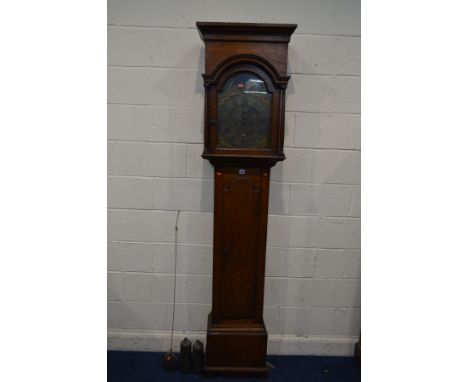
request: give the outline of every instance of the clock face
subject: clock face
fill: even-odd
[[[217,127],[218,147],[225,148],[270,148],[271,106],[271,94],[267,92],[264,81],[254,74],[246,72],[241,72],[234,75],[227,80],[221,92],[218,93],[217,108]]]

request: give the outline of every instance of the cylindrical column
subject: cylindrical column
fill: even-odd
[[[186,373],[190,372],[191,368],[192,344],[190,340],[186,337],[181,343],[180,348],[180,370],[185,373]]]

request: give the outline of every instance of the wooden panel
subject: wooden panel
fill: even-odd
[[[206,47],[207,51],[206,54],[205,69],[207,73],[211,72],[227,57],[244,54],[250,54],[259,56],[267,60],[273,65],[280,75],[286,75],[287,52],[288,48],[287,44],[276,44],[256,42],[219,42],[209,42]]]
[[[265,366],[266,358],[267,337],[266,333],[223,333],[221,334],[214,334],[209,336],[208,347],[219,349],[219,351],[207,353],[207,365],[227,366],[236,367],[260,367]]]
[[[265,253],[267,205],[268,201],[269,175],[269,168],[249,168],[229,167],[216,169],[215,194],[215,216],[219,217],[215,222],[214,265],[213,312],[214,323],[219,323],[232,321],[243,322],[262,323],[262,318],[263,284]]]
[[[223,177],[223,205],[222,209],[223,219],[222,243],[223,251],[223,301],[229,302],[222,305],[222,320],[229,319],[237,319],[254,318],[256,282],[255,278],[256,264],[255,260],[259,234],[258,219],[260,203],[259,199],[260,193],[258,175],[243,175],[227,172]]]

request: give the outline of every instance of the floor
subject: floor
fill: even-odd
[[[203,376],[190,373],[184,374],[178,371],[172,372],[166,371],[161,365],[163,353],[138,352],[108,351],[108,382],[169,382],[173,381],[182,382],[201,381],[206,380],[210,382],[233,381],[258,381],[317,382],[360,382],[360,369],[352,357],[326,357],[304,356],[268,356],[268,362],[275,367],[269,371],[267,378],[257,378],[237,379],[217,377],[204,378]]]

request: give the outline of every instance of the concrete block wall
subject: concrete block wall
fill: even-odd
[[[195,21],[218,21],[296,23],[298,27],[291,41],[288,66],[291,78],[287,91],[285,153],[288,159],[272,168],[264,314],[269,335],[269,353],[350,355],[360,328],[360,2],[356,0],[109,0],[108,9],[108,295],[109,349],[167,350],[172,311],[174,224],[180,209],[175,336],[188,332],[195,338],[203,338],[211,302],[213,198],[213,168],[202,158],[204,89],[201,76],[204,66],[204,49],[195,27]]]

